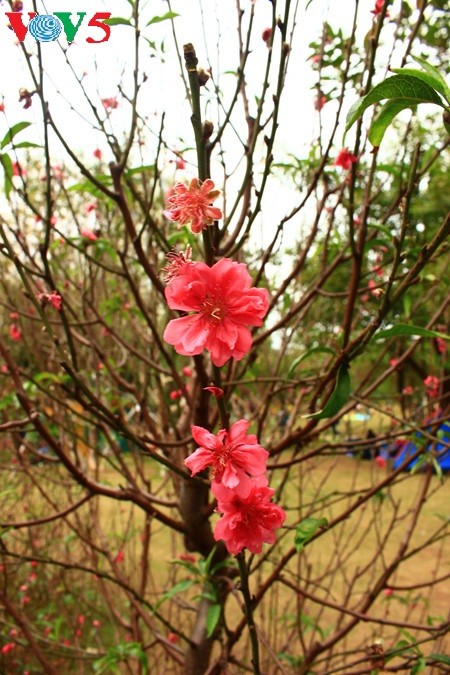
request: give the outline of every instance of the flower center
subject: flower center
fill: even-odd
[[[206,295],[203,301],[201,309],[201,313],[205,316],[218,322],[222,320],[226,316],[227,312],[223,298],[218,297],[215,295]]]

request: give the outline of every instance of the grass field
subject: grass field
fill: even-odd
[[[386,651],[405,638],[396,626],[381,625],[369,619],[376,617],[409,625],[439,624],[449,619],[450,587],[448,580],[432,583],[450,572],[450,542],[448,536],[448,480],[432,476],[426,499],[416,523],[415,515],[417,500],[423,489],[426,476],[403,474],[396,484],[379,492],[334,528],[326,531],[292,558],[282,576],[301,590],[300,594],[285,585],[276,583],[258,608],[255,616],[264,643],[266,639],[273,647],[285,672],[296,672],[302,652],[317,641],[326,641],[351,618],[350,614],[320,605],[322,600],[355,613],[384,570],[390,565],[415,522],[404,559],[361,621],[342,639],[336,651],[365,653],[366,645],[382,639]],[[5,541],[8,548],[27,557],[55,558],[75,566],[104,570],[140,592],[142,580],[145,514],[135,506],[102,498],[93,499],[63,521],[7,533]],[[59,639],[67,635],[76,650],[104,652],[107,646],[122,641],[132,614],[128,595],[116,586],[69,569],[62,571],[47,564],[27,610],[40,627],[39,604],[47,596],[48,614],[64,613]],[[331,522],[388,474],[388,469],[381,469],[374,463],[343,456],[310,459],[291,472],[280,502],[289,514],[279,547],[271,553],[250,580],[255,593],[279,560],[279,556],[293,546],[295,522],[310,515]],[[60,469],[57,465],[37,465],[27,477],[16,466],[2,472],[2,522],[43,517],[74,503],[83,493],[79,487],[61,486]],[[191,576],[185,569],[170,562],[185,553],[182,537],[152,520],[144,598],[154,606],[165,591]],[[196,605],[195,596],[200,590],[200,584],[169,599],[159,608],[167,620],[189,635]],[[151,489],[170,501],[175,496],[170,483],[151,460],[144,460],[144,474],[151,482]],[[102,627],[96,634],[73,637],[74,613],[100,621]],[[232,594],[227,605],[226,622],[232,630],[242,617],[239,595]],[[154,675],[182,672],[172,668],[162,652],[153,650]],[[423,644],[423,653],[449,653],[450,644],[444,640]],[[18,588],[24,583],[23,564],[16,567],[9,581]],[[313,673],[325,673],[330,665],[344,661],[335,653],[332,661],[324,660]],[[269,674],[279,672],[262,645],[262,655]],[[101,479],[115,485],[118,479],[110,469],[104,469]],[[75,659],[73,673],[89,672]],[[408,627],[408,633],[423,638],[424,634]],[[249,657],[246,646],[239,649],[242,658]],[[177,517],[176,509],[160,508]],[[71,585],[78,591],[69,601]],[[422,551],[421,546],[442,529]],[[276,487],[278,475],[275,471],[271,484]],[[48,643],[49,654],[54,654],[54,645]]]

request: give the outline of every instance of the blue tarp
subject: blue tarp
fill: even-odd
[[[434,430],[433,434],[441,439],[439,443],[428,443],[427,450],[433,449],[435,454],[442,452],[443,454],[435,458],[443,471],[450,471],[450,448],[445,452],[446,444],[450,445],[450,421],[445,421],[439,428]],[[409,457],[414,455],[418,451],[419,447],[411,440],[404,445],[397,454],[394,460],[393,467],[395,470]],[[406,467],[406,470],[410,470],[414,467],[418,460],[416,459]],[[415,437],[422,438],[422,434],[417,433]]]

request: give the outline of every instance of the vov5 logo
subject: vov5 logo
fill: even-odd
[[[76,12],[78,19],[76,23],[72,23],[72,12],[55,12],[52,14],[38,14],[35,12],[28,12],[29,21],[27,25],[23,25],[23,12],[4,12],[9,19],[11,27],[20,43],[23,42],[28,32],[39,42],[49,42],[57,40],[63,30],[69,43],[73,42],[78,31],[86,16],[86,12]],[[96,12],[88,22],[88,26],[96,29],[96,36],[101,39],[95,39],[90,36],[86,38],[86,43],[97,44],[108,41],[111,33],[111,27],[105,21],[111,17],[111,12]],[[101,33],[97,33],[100,29]]]

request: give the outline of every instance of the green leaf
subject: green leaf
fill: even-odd
[[[335,387],[323,410],[309,415],[304,416],[307,418],[322,419],[334,416],[343,406],[348,400],[351,390],[351,384],[348,365],[344,364],[340,366],[337,377]]]
[[[354,123],[365,111],[369,107],[386,99],[394,99],[398,102],[405,99],[413,100],[417,103],[434,103],[442,107],[445,107],[440,97],[432,87],[418,78],[406,75],[396,75],[377,85],[365,96],[353,105],[347,115],[345,131],[348,131]]]
[[[321,529],[328,527],[328,520],[325,518],[319,518],[309,517],[305,519],[297,526],[294,541],[294,545],[299,554],[303,549],[305,544],[312,539],[315,534]]]
[[[426,72],[439,82],[442,88],[441,92],[446,99],[450,102],[450,88],[447,83],[445,79],[439,70],[439,69],[434,66],[423,59],[418,57],[412,57]],[[440,91],[436,86],[435,88]]]
[[[442,82],[433,75],[427,72],[420,70],[407,67],[403,67],[405,68],[391,69],[396,73],[405,75],[416,78],[424,82],[429,86],[437,91],[443,96],[445,97],[445,89],[442,84]]]
[[[167,600],[182,592],[183,592],[190,588],[195,582],[190,579],[186,579],[181,581],[176,584],[170,589],[164,593],[156,605],[155,609],[157,609]]]
[[[221,613],[221,604],[213,604],[208,607],[206,620],[207,634],[208,638],[212,636],[217,626],[220,619]]]
[[[294,359],[294,360],[290,366],[287,374],[286,379],[290,378],[294,371],[301,362],[313,354],[318,353],[328,353],[334,355],[335,353],[331,348],[325,347],[316,347],[310,349],[304,354]]]
[[[445,340],[450,340],[450,336],[444,333],[408,324],[398,324],[390,328],[377,332],[372,338],[376,340],[397,336],[412,336],[436,338],[438,337]]]
[[[20,143],[14,145],[16,146],[13,146],[17,149],[22,148],[40,148],[43,146],[32,142],[22,142]]]
[[[111,26],[117,25],[121,25],[132,26],[132,24],[130,20],[122,17],[111,17],[113,18],[106,19],[102,22],[104,23]]]
[[[145,171],[152,171],[152,173],[155,169],[155,164],[150,164],[152,165],[145,165],[129,169],[127,169],[126,174],[127,178],[135,174],[147,172]]]
[[[7,144],[11,142],[16,135],[22,130],[30,126],[32,124],[29,122],[19,122],[11,127],[7,132],[2,140],[0,145],[0,149],[3,149]]]
[[[170,20],[180,15],[179,14],[171,11],[170,11],[165,14],[160,16],[155,16],[145,25],[147,26],[167,20]]]
[[[445,664],[450,666],[450,656],[439,654],[432,654],[428,656],[428,660],[430,661],[432,660],[436,662]]]
[[[201,573],[197,566],[190,562],[176,559],[171,561],[172,564],[180,566],[186,569],[193,574],[197,576]]]
[[[416,675],[421,672],[423,672],[426,666],[426,661],[423,657],[419,657],[416,663],[412,668],[410,671],[410,675]]]
[[[8,198],[12,187],[13,167],[11,159],[8,154],[2,154],[0,157],[0,161],[3,167],[5,175],[4,185],[4,189],[6,198]]]
[[[368,136],[370,143],[375,147],[379,147],[386,131],[393,119],[403,110],[415,106],[416,102],[412,99],[406,99],[399,101],[396,99],[392,99],[385,103],[377,116],[371,126]]]

